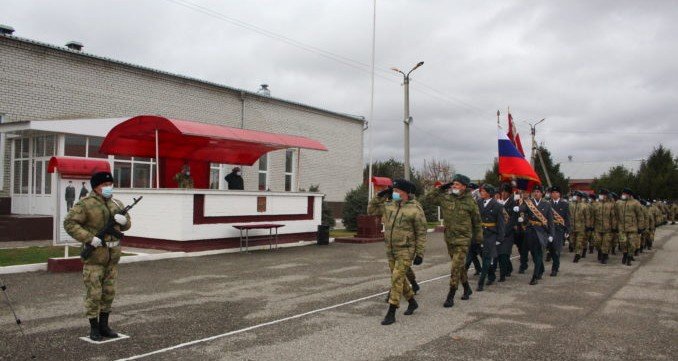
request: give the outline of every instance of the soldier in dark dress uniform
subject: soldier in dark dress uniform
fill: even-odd
[[[519,221],[524,222],[526,227],[525,240],[526,244],[530,251],[534,264],[534,270],[530,285],[536,285],[538,280],[541,278],[544,271],[543,258],[543,248],[553,241],[554,232],[553,215],[551,205],[548,201],[542,199],[543,193],[543,187],[540,185],[534,185],[532,192],[532,198],[527,199],[520,207],[521,217]]]
[[[550,188],[551,194],[551,198],[550,202],[552,207],[554,227],[554,234],[553,241],[546,247],[548,248],[553,260],[550,276],[555,277],[559,273],[560,260],[560,256],[565,240],[565,236],[569,231],[570,222],[569,215],[569,205],[567,201],[561,198],[562,193],[560,187],[554,186]]]
[[[497,248],[503,241],[503,237],[506,220],[503,206],[493,198],[497,190],[491,185],[485,184],[480,187],[480,198],[477,202],[481,218],[481,224],[483,231],[482,254],[482,267],[478,285],[478,291],[483,291],[486,276],[488,280],[487,285],[491,285],[496,278],[494,271],[497,267],[490,267],[497,257]]]

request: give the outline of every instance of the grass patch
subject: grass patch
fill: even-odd
[[[5,266],[19,265],[39,263],[46,263],[49,258],[58,258],[64,256],[64,246],[35,246],[33,247],[0,249],[0,267]],[[69,257],[78,256],[80,253],[80,247],[69,247]],[[130,255],[123,253],[123,256]]]
[[[333,238],[344,238],[353,237],[355,236],[357,232],[353,231],[349,231],[342,229],[340,230],[330,230],[330,237]]]

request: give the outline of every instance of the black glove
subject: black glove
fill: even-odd
[[[642,229],[638,229],[638,234],[642,234],[645,230],[644,228]]]
[[[423,260],[423,259],[420,255],[416,255],[418,256],[415,256],[413,263],[414,265],[418,265],[422,264]]]
[[[451,187],[453,183],[451,182],[441,185],[439,189],[442,191],[446,191],[447,190]]]
[[[383,190],[378,193],[377,194],[378,197],[386,197],[390,198],[391,197],[393,193],[393,189],[392,186],[389,186],[389,187]]]

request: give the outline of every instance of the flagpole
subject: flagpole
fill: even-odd
[[[497,110],[497,124],[500,129],[500,112],[501,111]]]
[[[373,172],[372,165],[373,161],[372,157],[374,120],[373,121],[374,113],[374,79],[375,57],[375,45],[376,23],[376,0],[373,0],[373,18],[372,39],[371,74],[370,104],[370,106],[368,125],[368,134],[369,138],[368,143],[369,154],[368,157],[369,161],[368,170],[368,202],[372,199],[373,195],[372,172]]]

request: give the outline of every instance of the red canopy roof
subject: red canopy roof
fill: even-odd
[[[57,171],[64,177],[89,178],[95,173],[105,171],[110,172],[110,165],[108,161],[104,159],[97,159],[91,158],[55,156],[51,158],[48,164],[48,173],[53,173]]]
[[[263,154],[275,150],[289,148],[300,148],[326,151],[328,149],[317,141],[304,137],[263,132],[190,121],[170,119],[159,116],[144,115],[134,117],[116,126],[109,132],[100,149],[100,153],[125,156],[146,157],[156,157],[155,140],[155,131],[159,132],[159,157],[174,158],[189,160],[197,160],[231,164],[251,165],[259,159]]]
[[[392,181],[390,178],[386,177],[379,177],[373,176],[372,179],[372,183],[377,186],[392,186]]]

